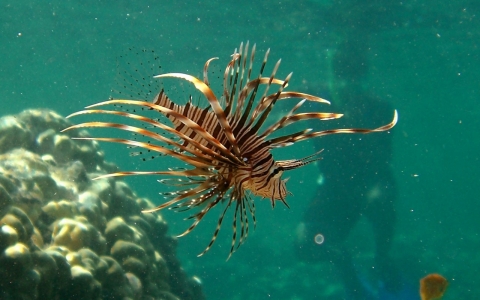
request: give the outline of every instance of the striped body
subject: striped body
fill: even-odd
[[[224,72],[222,96],[218,98],[212,90],[208,78],[208,68],[213,59],[207,61],[204,68],[203,80],[181,73],[171,73],[159,75],[154,78],[178,78],[191,83],[204,95],[209,105],[203,109],[189,102],[184,105],[179,105],[169,98],[165,91],[161,90],[152,101],[115,99],[95,104],[69,116],[93,114],[115,115],[138,122],[138,126],[107,122],[87,122],[72,126],[64,130],[79,128],[115,128],[148,138],[148,142],[126,139],[103,137],[78,138],[119,143],[173,157],[189,165],[189,169],[173,169],[160,171],[122,172],[104,175],[98,178],[133,175],[161,175],[169,177],[158,181],[180,188],[175,192],[164,193],[167,198],[167,202],[144,212],[151,212],[167,207],[181,211],[193,209],[194,213],[190,218],[195,221],[180,237],[192,231],[210,210],[221,203],[225,207],[220,216],[217,227],[209,244],[200,255],[204,254],[213,244],[221,227],[226,211],[234,206],[233,233],[230,255],[246,240],[249,227],[249,213],[255,224],[255,208],[252,196],[258,196],[269,199],[273,207],[276,201],[281,201],[286,205],[287,188],[282,176],[285,171],[300,167],[319,159],[318,152],[301,159],[275,161],[270,149],[290,146],[296,142],[330,134],[349,133],[369,133],[389,130],[397,123],[396,111],[391,123],[375,129],[341,129],[317,131],[306,129],[272,138],[273,133],[291,124],[310,119],[325,120],[340,118],[342,114],[316,112],[300,113],[295,112],[307,101],[329,104],[325,99],[302,93],[284,91],[292,74],[281,80],[275,77],[280,61],[274,67],[270,77],[263,77],[269,51],[265,55],[258,76],[250,78],[255,55],[255,45],[248,56],[248,42],[246,47],[240,46],[239,51],[235,51]],[[295,98],[302,99],[288,113],[268,127],[264,124],[277,101],[287,101]],[[128,106],[152,111],[167,117],[170,124],[135,113],[95,108],[109,105]],[[240,237],[237,238],[237,225],[240,225]],[[259,87],[263,87],[263,95],[259,94]],[[164,132],[176,137],[170,139]],[[151,129],[144,129],[147,124]]]
[[[274,200],[279,200],[284,199],[287,194],[285,183],[280,178],[280,176],[273,174],[274,170],[279,167],[275,162],[269,148],[265,146],[264,138],[254,135],[248,135],[251,128],[239,126],[239,123],[234,116],[227,119],[237,140],[242,141],[239,145],[240,156],[246,165],[239,165],[233,168],[229,164],[225,165],[217,161],[218,173],[227,178],[230,173],[232,180],[228,185],[232,185],[242,186],[241,190],[250,190],[254,195],[272,199],[272,205],[274,205]],[[161,106],[169,108],[189,118],[203,128],[227,148],[230,146],[229,142],[215,114],[207,108],[203,109],[193,105],[189,102],[185,105],[178,105],[171,101],[162,91],[154,98],[154,103]],[[213,148],[200,136],[173,116],[166,114],[172,122],[174,128],[206,147]],[[184,146],[194,150],[196,147],[185,141]]]

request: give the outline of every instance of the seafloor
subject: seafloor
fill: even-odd
[[[137,197],[127,184],[115,178],[92,180],[96,176],[117,170],[116,166],[105,161],[103,153],[96,142],[72,140],[70,135],[81,136],[86,132],[59,132],[69,125],[68,121],[51,110],[26,110],[19,114],[0,117],[0,299],[152,299],[185,300],[204,299],[199,280],[184,273],[175,253],[176,239],[166,234],[168,226],[161,214],[141,214],[142,209],[152,208],[153,204],[147,199]]]

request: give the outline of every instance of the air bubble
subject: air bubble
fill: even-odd
[[[319,233],[320,234],[315,235],[314,240],[315,243],[319,245],[323,244],[324,240],[325,240],[323,235]]]

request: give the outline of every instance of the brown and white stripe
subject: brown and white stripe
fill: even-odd
[[[71,126],[63,131],[81,128],[115,128],[149,138],[149,143],[128,139],[101,137],[84,137],[76,139],[83,139],[118,143],[145,149],[175,158],[189,165],[189,169],[171,169],[162,171],[120,172],[104,175],[98,178],[134,175],[161,175],[169,177],[159,182],[181,187],[178,191],[166,193],[168,200],[155,208],[143,212],[153,212],[169,206],[180,211],[194,209],[192,225],[180,237],[192,231],[212,208],[220,204],[225,205],[210,243],[200,255],[208,251],[215,241],[226,213],[230,207],[234,208],[232,244],[229,257],[245,240],[248,235],[250,217],[256,223],[253,197],[258,196],[269,199],[273,207],[278,200],[287,205],[286,198],[289,193],[282,175],[286,171],[301,167],[319,159],[319,152],[301,159],[275,161],[270,149],[289,146],[297,142],[330,134],[351,133],[367,133],[387,131],[397,123],[397,111],[390,123],[375,129],[342,129],[315,131],[304,129],[293,133],[272,137],[273,133],[289,125],[308,119],[326,120],[340,118],[342,114],[315,112],[295,113],[307,101],[329,104],[327,100],[305,93],[284,91],[288,84],[291,74],[282,80],[275,77],[281,61],[276,63],[270,76],[264,78],[263,73],[268,60],[269,50],[265,54],[258,76],[251,78],[256,50],[255,44],[248,55],[249,48],[248,41],[244,48],[242,43],[234,53],[224,72],[222,96],[218,97],[211,88],[208,78],[208,69],[214,58],[207,60],[204,67],[203,80],[181,73],[160,74],[154,78],[177,78],[189,82],[204,95],[209,104],[208,108],[200,108],[189,101],[183,106],[172,101],[164,90],[160,90],[153,101],[117,99],[96,103],[68,117],[89,114],[113,115],[135,121],[137,125],[107,122],[86,122]],[[278,100],[301,99],[288,113],[260,132]],[[136,113],[105,109],[109,105],[129,106],[152,111],[167,117],[170,124]],[[265,89],[259,98],[257,93],[261,86]],[[159,132],[166,132],[176,137],[169,138]],[[237,239],[237,228],[240,224],[240,235]],[[176,180],[171,177],[182,178]]]

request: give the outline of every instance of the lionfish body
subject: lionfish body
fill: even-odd
[[[255,224],[255,208],[252,195],[270,199],[273,207],[278,200],[287,205],[285,198],[289,193],[286,188],[286,180],[282,179],[282,174],[286,171],[300,167],[317,160],[319,152],[301,159],[275,161],[271,152],[272,148],[287,147],[299,141],[330,134],[345,133],[369,133],[389,130],[397,123],[396,110],[391,123],[375,129],[343,129],[315,131],[308,129],[288,134],[271,137],[273,133],[296,122],[311,119],[324,120],[340,118],[342,114],[316,112],[295,113],[307,101],[329,104],[327,100],[308,94],[284,91],[292,74],[281,80],[274,77],[281,61],[278,61],[269,77],[264,77],[263,72],[268,58],[269,50],[265,54],[258,77],[250,78],[256,49],[254,44],[249,57],[247,45],[240,44],[239,52],[235,51],[224,72],[222,97],[218,98],[211,89],[208,77],[208,67],[215,58],[208,60],[204,68],[203,80],[181,73],[171,73],[159,75],[154,78],[172,77],[185,80],[193,84],[205,97],[210,104],[204,109],[189,102],[184,105],[178,105],[169,98],[163,88],[152,101],[118,99],[97,103],[69,116],[88,114],[104,114],[121,116],[139,122],[138,126],[126,125],[122,123],[88,122],[72,126],[64,130],[79,128],[115,128],[149,138],[149,142],[142,142],[132,139],[98,137],[78,138],[119,143],[171,156],[190,165],[189,169],[171,169],[163,171],[121,172],[105,175],[98,178],[133,175],[165,175],[170,177],[158,181],[183,188],[178,191],[164,194],[168,196],[167,202],[145,212],[156,211],[166,207],[182,210],[196,209],[190,218],[194,220],[192,224],[180,237],[192,231],[213,207],[226,202],[211,241],[201,255],[208,251],[215,241],[228,207],[234,207],[232,244],[229,257],[247,238],[249,226],[249,213]],[[266,128],[264,124],[277,100],[302,99],[287,114]],[[95,109],[107,105],[119,105],[145,109],[160,113],[168,118],[171,124],[137,114],[118,110]],[[240,237],[237,238],[237,225],[240,225]],[[149,125],[149,130],[140,126]],[[263,94],[258,88],[263,86]],[[175,136],[169,139],[168,134]]]
[[[267,143],[263,137],[251,133],[251,126],[240,126],[239,120],[233,116],[226,118],[231,130],[237,141],[238,152],[234,154],[236,159],[224,162],[212,160],[212,164],[221,178],[229,178],[228,182],[228,187],[235,187],[240,198],[244,198],[243,191],[248,190],[255,195],[271,199],[274,206],[274,200],[284,200],[287,193],[285,186],[285,180],[280,180],[280,174],[276,173],[283,169],[274,160]],[[217,137],[218,142],[228,148],[232,147],[222,126],[214,112],[210,111],[208,108],[202,109],[189,103],[184,106],[177,105],[167,98],[163,91],[155,98],[154,103],[161,106],[170,108],[176,112],[186,116],[208,132],[213,137]],[[204,139],[193,130],[176,119],[176,117],[167,115],[174,125],[175,129],[192,138],[204,146],[214,150],[219,155],[223,154],[218,151]],[[185,141],[185,146],[195,151],[195,146]]]

